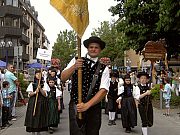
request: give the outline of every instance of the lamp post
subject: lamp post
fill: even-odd
[[[0,43],[0,47],[3,48],[5,48],[6,52],[6,67],[8,63],[8,48],[12,46],[12,41],[6,41],[8,42],[1,41]]]
[[[128,58],[126,62],[127,66],[127,72],[128,74],[131,70],[131,60]]]

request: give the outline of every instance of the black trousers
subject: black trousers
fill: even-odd
[[[151,127],[153,124],[153,108],[151,103],[147,104],[147,103],[142,104],[144,103],[140,103],[138,106],[139,111],[142,123],[142,127]]]
[[[9,111],[9,107],[3,106],[2,109],[2,126],[6,126],[6,124],[8,124]]]
[[[101,105],[99,104],[96,105],[87,110],[83,115],[83,120],[78,120],[77,117],[76,106],[73,101],[70,101],[69,108],[69,112],[70,128],[70,135],[99,135],[99,131],[101,126]]]

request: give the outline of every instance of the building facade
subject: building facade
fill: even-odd
[[[0,50],[0,59],[9,63],[12,63],[16,65],[18,62],[19,64],[20,69],[23,69],[28,63],[32,63],[33,59],[37,59],[36,58],[37,49],[47,45],[49,42],[45,34],[44,35],[45,30],[44,28],[38,20],[38,13],[33,6],[31,6],[30,0],[0,0],[0,45],[1,43]]]

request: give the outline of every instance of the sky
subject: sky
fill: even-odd
[[[51,47],[56,41],[57,37],[57,36],[60,32],[66,29],[68,30],[72,30],[71,26],[67,23],[65,19],[57,12],[57,10],[52,7],[49,2],[51,0],[30,0],[31,2],[31,6],[34,6],[36,11],[38,11],[38,19],[39,21],[45,29],[45,33],[50,42]],[[117,16],[116,18],[110,15],[112,14],[107,10],[112,6],[113,6],[117,4],[117,2],[113,0],[88,0],[89,18],[89,24],[82,38],[82,42],[85,39],[89,38],[91,36],[91,32],[93,32],[93,29],[96,28],[100,27],[100,23],[104,21],[108,21],[117,20]],[[86,49],[82,47],[82,53],[85,53]]]

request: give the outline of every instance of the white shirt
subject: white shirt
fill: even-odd
[[[109,69],[106,65],[106,67],[103,72],[102,74],[100,86],[100,89],[104,89],[103,88],[107,90],[108,92],[109,90],[110,83],[109,76]],[[68,69],[75,64],[76,60],[77,59],[73,58],[68,65],[64,70]],[[95,62],[99,61],[98,60],[98,57],[94,58],[91,58],[87,53],[87,58],[88,58],[94,61]],[[94,66],[95,63],[91,65],[91,67]]]
[[[51,91],[50,90],[50,89],[47,83],[44,83],[44,85],[42,89],[45,91],[47,97],[47,92]],[[26,92],[31,93],[29,92],[33,92],[33,87],[32,83],[33,85],[32,81],[28,86],[26,90]]]
[[[134,98],[138,100],[140,95],[140,90],[138,91],[136,86],[133,85],[133,93],[132,93]],[[118,95],[122,94],[124,91],[124,86],[120,86],[119,88],[118,86]],[[118,100],[123,98],[121,97],[121,95],[118,99]],[[139,88],[139,87],[138,86],[138,88]]]
[[[62,97],[62,91],[60,91],[56,86],[56,99],[58,97]]]

